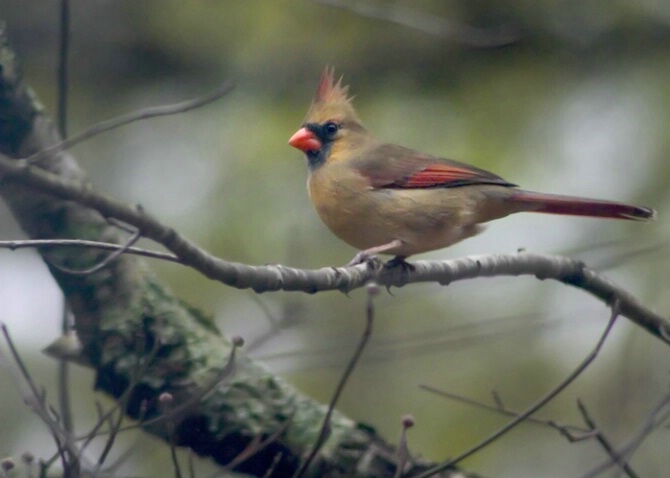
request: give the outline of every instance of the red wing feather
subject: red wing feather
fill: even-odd
[[[484,175],[472,169],[444,164],[430,164],[423,170],[406,178],[395,187],[408,188],[453,187],[459,185],[487,183],[493,182],[499,183],[501,178],[493,178],[489,175]]]
[[[464,186],[478,184],[495,184],[505,186],[516,186],[496,175],[487,171],[462,163],[425,154],[399,146],[385,144],[368,153],[358,166],[361,173],[369,179],[372,186],[378,188],[404,188],[408,189],[425,188],[444,188]]]

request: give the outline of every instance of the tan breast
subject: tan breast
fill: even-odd
[[[310,198],[317,212],[322,220],[336,236],[353,246],[360,249],[364,249],[374,246],[368,245],[382,239],[380,235],[372,233],[371,221],[374,221],[375,212],[378,208],[371,196],[372,191],[366,179],[355,172],[338,164],[329,164],[310,172],[307,183]]]

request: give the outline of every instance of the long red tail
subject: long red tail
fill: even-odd
[[[521,190],[516,190],[509,200],[529,206],[527,211],[553,214],[583,216],[645,221],[654,220],[657,214],[654,209],[615,202],[585,198],[539,193]]]

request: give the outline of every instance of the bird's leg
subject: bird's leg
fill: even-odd
[[[384,244],[360,251],[356,254],[352,260],[346,266],[351,266],[371,261],[376,254],[383,253],[393,249],[401,246],[402,242],[398,239],[394,239],[388,243]]]

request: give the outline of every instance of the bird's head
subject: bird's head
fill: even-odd
[[[366,141],[367,133],[356,113],[352,104],[352,98],[348,96],[348,86],[343,86],[341,78],[335,83],[333,69],[326,67],[323,72],[314,98],[302,126],[289,140],[290,145],[304,152],[307,158],[310,168],[317,168],[327,162],[346,158]]]

